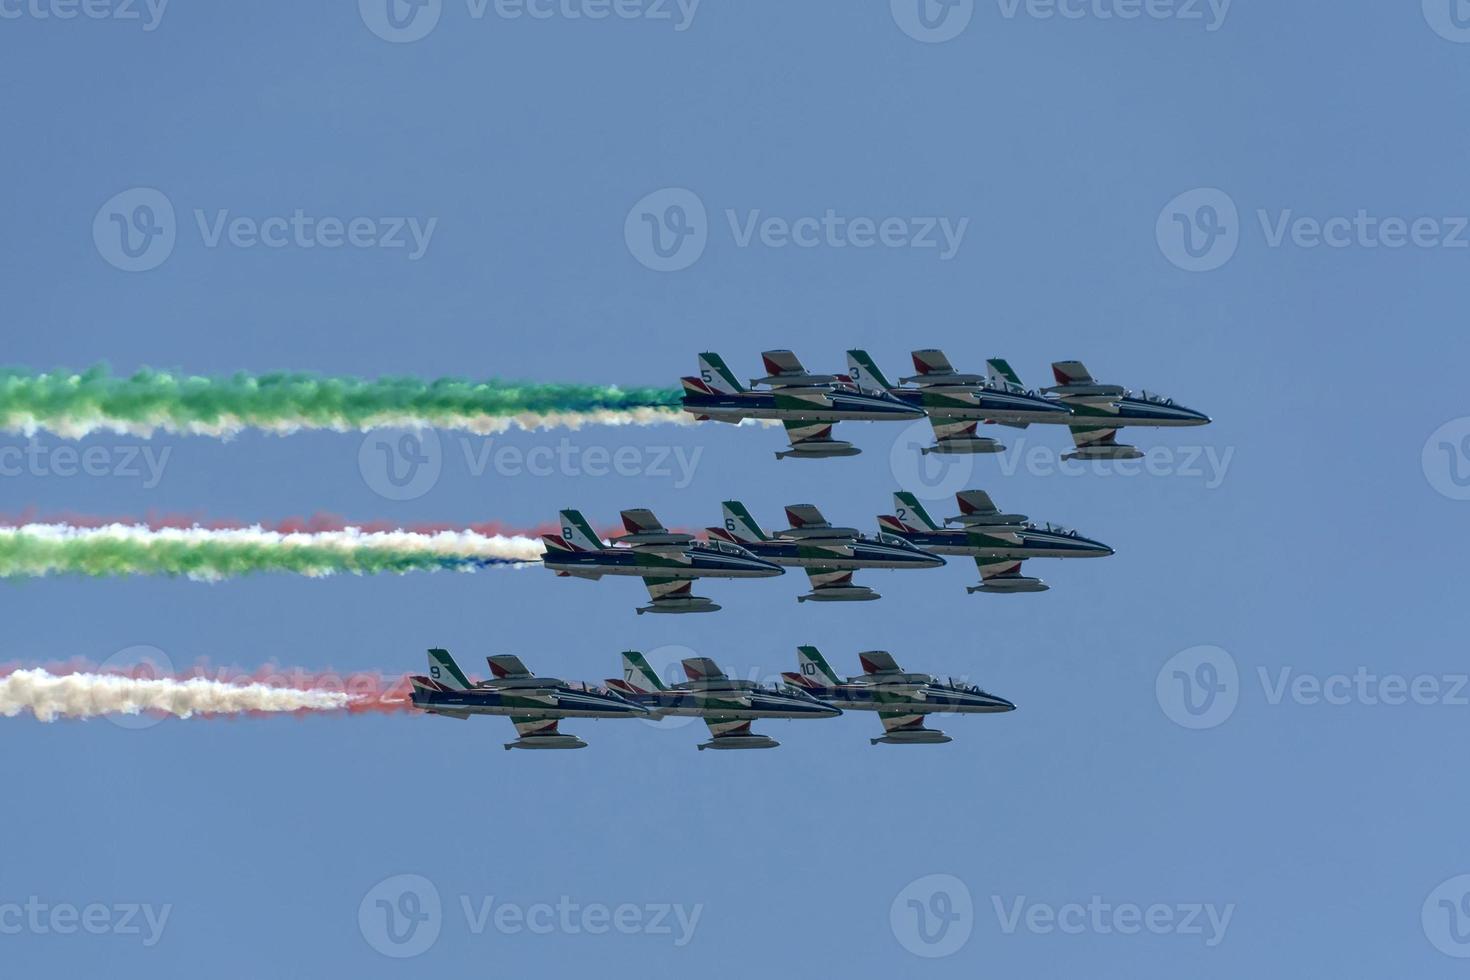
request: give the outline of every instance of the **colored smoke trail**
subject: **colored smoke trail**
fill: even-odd
[[[204,676],[160,677],[22,667],[0,677],[0,716],[13,717],[28,711],[42,722],[114,715],[160,714],[183,718],[196,718],[291,713],[390,713],[407,710],[409,702],[400,684],[385,687],[375,675],[358,675],[343,684],[339,678],[323,685],[321,681],[294,684],[270,683],[255,678],[213,679]],[[362,679],[373,679],[372,690],[363,690]]]
[[[102,431],[148,437],[158,431],[228,437],[252,428],[282,434],[307,429],[345,431],[392,427],[430,427],[491,434],[515,427],[529,430],[590,425],[642,425],[692,422],[680,409],[679,389],[444,379],[427,382],[420,379],[328,377],[303,373],[238,374],[227,377],[186,376],[145,369],[126,377],[113,377],[104,366],[79,373],[33,373],[15,369],[0,370],[0,430],[31,435],[43,429],[71,439]]]
[[[521,534],[481,534],[474,531],[369,531],[354,527],[319,531],[278,531],[256,526],[243,528],[157,527],[135,524],[110,524],[98,527],[32,523],[0,528],[0,578],[35,577],[53,574],[79,574],[93,576],[164,575],[211,581],[258,572],[288,572],[314,577],[345,573],[366,574],[445,570],[472,571],[493,565],[518,566],[539,561],[545,549],[539,539]]]

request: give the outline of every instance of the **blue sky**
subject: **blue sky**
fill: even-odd
[[[750,378],[765,347],[792,347],[817,371],[861,345],[896,375],[913,347],[942,346],[963,370],[999,354],[1038,384],[1055,358],[1081,357],[1100,379],[1162,390],[1215,417],[1208,429],[1125,433],[1162,454],[1158,473],[1047,472],[1019,457],[917,462],[894,426],[843,426],[864,455],[816,463],[773,461],[777,432],[706,426],[505,434],[491,447],[633,448],[647,471],[635,476],[476,472],[485,441],[440,433],[440,476],[412,500],[385,499],[360,463],[361,435],[152,439],[168,456],[161,478],[65,476],[45,467],[0,478],[0,509],[272,519],[325,511],[363,520],[538,523],[572,505],[603,526],[624,506],[650,505],[670,526],[703,527],[732,495],[771,525],[787,502],[818,502],[835,522],[870,527],[899,483],[928,497],[984,486],[1004,508],[1071,525],[1118,548],[1104,561],[1032,563],[1053,589],[1038,596],[966,596],[974,568],[866,574],[882,602],[798,606],[805,577],[701,585],[725,610],[712,616],[636,617],[637,583],[561,581],[540,570],[322,581],[45,580],[11,584],[5,660],[103,659],[140,644],[180,662],[419,671],[425,646],[446,645],[477,675],[486,654],[513,652],[544,672],[592,680],[617,674],[619,650],[694,651],[749,677],[793,669],[797,643],[816,643],[839,670],[856,672],[858,650],[885,647],[910,669],[966,676],[1019,704],[1014,714],[942,720],[954,743],[928,748],[869,747],[873,717],[758,724],[784,744],[772,753],[696,753],[703,726],[653,732],[640,723],[568,722],[592,747],[568,754],[502,753],[508,723],[390,716],[115,725],[8,720],[0,773],[12,788],[0,880],[0,957],[17,972],[176,974],[210,961],[225,975],[397,976],[439,971],[772,974],[1302,975],[1452,975],[1469,949],[1462,778],[1464,622],[1457,549],[1464,512],[1466,216],[1462,106],[1470,49],[1447,4],[1159,4],[1130,20],[1128,0],[1062,4],[962,3],[950,10],[879,4],[624,4],[603,20],[595,0],[523,8],[444,0],[424,37],[399,43],[374,3],[94,6],[108,18],[59,20],[60,0],[0,5],[0,80],[7,90],[6,233],[0,235],[7,364],[496,377],[670,385],[710,348]],[[138,272],[91,232],[104,204],[150,187],[174,210],[172,249]],[[661,215],[671,187],[697,202],[701,251],[676,271],[657,271],[629,213],[649,194]],[[548,934],[494,925],[494,908],[637,908],[633,935],[557,925]],[[314,227],[368,217],[367,247],[250,244],[249,228],[299,213]],[[404,882],[441,903],[420,953],[383,938],[381,896],[403,916]],[[7,925],[30,902],[109,909],[105,935]],[[742,229],[831,213],[846,230],[809,248]],[[156,942],[115,927],[127,905],[170,909]],[[1206,661],[1226,686],[1216,703],[1171,694]],[[1035,429],[1002,437],[1048,461],[1066,436]],[[1164,908],[1169,925],[1125,935],[1129,906]],[[952,252],[911,242],[942,219],[962,232]],[[699,911],[687,936],[653,927],[659,907]],[[895,244],[860,247],[852,221],[893,224]],[[1394,705],[1388,674],[1439,693]],[[413,219],[426,234],[420,255],[390,242]],[[211,230],[243,216],[236,242]],[[116,454],[139,440],[92,437]],[[1324,704],[1313,683],[1349,694]]]

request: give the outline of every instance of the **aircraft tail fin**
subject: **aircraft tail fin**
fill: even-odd
[[[566,547],[561,550],[580,551],[600,551],[603,547],[601,539],[591,527],[580,512],[576,510],[563,510],[559,512],[561,526],[560,543]],[[555,539],[556,535],[548,535],[546,539]],[[553,540],[547,540],[548,545],[554,544]]]
[[[1024,389],[1024,386],[1016,373],[1005,358],[989,358],[987,362],[988,376],[990,381],[1002,387],[1017,389]]]
[[[804,645],[798,647],[798,662],[801,680],[805,686],[832,687],[840,686],[843,682],[830,667],[816,646]]]
[[[718,353],[704,352],[699,355],[700,379],[716,392],[723,394],[737,394],[745,391]]]
[[[740,501],[730,500],[722,503],[724,527],[737,543],[750,544],[768,540],[768,536]]]
[[[893,501],[898,519],[907,529],[925,531],[939,530],[940,526],[929,514],[913,493],[900,491],[893,494]]]
[[[848,374],[861,391],[872,394],[887,393],[892,387],[887,379],[866,351],[856,349],[847,351]]]
[[[447,690],[468,690],[474,686],[448,651],[441,648],[428,649],[428,677]]]
[[[640,694],[666,690],[666,686],[640,651],[624,651],[622,655],[624,682]]]

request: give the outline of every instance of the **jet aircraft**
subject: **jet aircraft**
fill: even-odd
[[[638,614],[711,612],[722,608],[709,599],[691,594],[692,579],[707,577],[743,578],[776,576],[785,573],[779,565],[758,558],[742,548],[724,543],[718,548],[694,540],[693,535],[666,530],[650,510],[639,508],[620,512],[627,532],[605,544],[577,510],[560,511],[561,533],[542,535],[546,550],[542,563],[560,576],[572,576],[596,580],[605,575],[636,575],[643,578],[652,599],[649,605],[637,608]]]
[[[886,651],[869,651],[858,654],[864,674],[843,680],[832,670],[815,646],[800,646],[798,650],[799,673],[783,673],[787,686],[844,709],[877,711],[885,731],[883,736],[870,739],[870,744],[935,744],[953,741],[944,732],[924,727],[925,715],[935,713],[996,713],[1014,710],[1014,703],[973,686],[954,681],[942,682],[929,674],[904,672]]]
[[[821,458],[856,455],[861,451],[849,442],[832,438],[832,425],[845,420],[870,421],[915,419],[923,416],[923,411],[885,394],[868,394],[849,384],[845,376],[808,373],[792,351],[777,350],[762,352],[766,376],[750,380],[751,388],[742,387],[718,353],[707,352],[699,355],[700,377],[683,377],[683,408],[697,419],[737,423],[747,419],[782,420],[792,444],[787,450],[776,452],[776,458]]]
[[[1137,396],[1122,386],[1097,383],[1080,360],[1053,361],[1052,368],[1056,384],[1042,389],[1043,394],[1071,410],[1073,417],[1069,425],[1076,451],[1063,455],[1063,459],[1134,459],[1144,455],[1138,448],[1116,442],[1117,429],[1125,426],[1158,427],[1196,426],[1211,423],[1209,416],[1154,393],[1143,391]],[[991,385],[1010,391],[1026,391],[1016,374],[1005,359],[994,358],[987,361]]]
[[[611,718],[648,717],[648,710],[610,690],[555,678],[533,676],[516,655],[504,655],[487,657],[493,677],[489,681],[471,682],[446,649],[428,650],[428,675],[411,675],[412,703],[417,709],[433,714],[464,720],[474,714],[509,715],[520,737],[504,745],[504,749],[580,749],[588,744],[576,736],[558,731],[561,718]]]
[[[1001,513],[985,491],[967,490],[956,494],[961,513],[938,524],[912,493],[898,491],[892,496],[896,514],[878,516],[880,535],[886,540],[898,539],[937,554],[973,556],[982,577],[981,585],[967,588],[967,592],[1043,592],[1049,587],[1041,580],[1020,574],[1023,559],[1049,557],[1062,558],[1111,556],[1113,548],[1063,527],[1034,525],[1025,515]]]
[[[740,501],[723,502],[723,526],[707,528],[711,543],[717,548],[732,544],[757,557],[782,566],[805,568],[813,589],[797,601],[863,601],[881,598],[873,589],[851,583],[854,570],[868,568],[922,568],[943,566],[945,560],[896,537],[883,542],[850,527],[833,527],[815,506],[804,504],[789,505],[785,510],[792,527],[769,534],[764,531]]]
[[[911,355],[917,375],[900,379],[900,386],[892,385],[865,350],[848,350],[848,374],[861,391],[873,394],[888,394],[927,413],[935,433],[936,444],[921,449],[921,453],[957,454],[996,453],[1006,449],[997,439],[977,435],[978,423],[993,423],[1022,428],[1034,423],[1070,423],[1071,409],[1037,393],[992,386],[987,376],[958,373],[940,349],[914,350]]]
[[[751,722],[759,718],[825,718],[840,715],[841,710],[800,691],[729,678],[711,659],[701,657],[685,658],[681,664],[689,681],[671,686],[664,684],[640,652],[629,651],[622,654],[624,678],[607,680],[608,687],[649,712],[653,718],[688,715],[705,719],[712,739],[697,746],[698,750],[713,749],[723,750],[773,748],[780,744],[776,739],[751,731]]]

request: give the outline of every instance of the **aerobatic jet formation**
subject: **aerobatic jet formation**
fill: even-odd
[[[699,355],[700,377],[683,377],[683,408],[697,419],[736,423],[749,419],[782,420],[792,445],[776,453],[776,458],[821,458],[856,455],[861,451],[849,442],[832,438],[832,427],[838,422],[922,419],[923,411],[884,394],[866,394],[850,384],[845,376],[809,373],[790,350],[771,350],[761,354],[767,375],[750,380],[750,388],[743,387],[717,353],[707,352]]]
[[[605,575],[635,575],[642,578],[650,594],[651,604],[637,608],[637,613],[688,613],[717,611],[721,607],[709,599],[691,594],[693,579],[708,577],[742,578],[779,576],[785,572],[781,566],[758,558],[740,547],[724,544],[718,548],[695,540],[691,534],[666,530],[650,510],[640,508],[620,512],[627,533],[604,543],[578,510],[560,511],[560,533],[542,535],[546,550],[542,562],[559,576],[598,579]]]
[[[841,710],[802,691],[730,678],[710,659],[701,657],[685,658],[681,663],[688,681],[667,686],[640,652],[629,651],[622,654],[624,677],[606,681],[608,687],[647,711],[654,718],[689,716],[702,718],[710,729],[711,739],[696,746],[700,751],[774,748],[780,744],[776,739],[751,731],[752,720],[764,718],[825,718],[839,716]]]
[[[833,527],[813,504],[791,504],[785,509],[791,527],[768,535],[739,500],[723,502],[723,525],[706,529],[712,545],[717,548],[733,545],[759,558],[786,567],[805,568],[813,590],[798,597],[798,601],[862,601],[878,599],[881,595],[866,586],[852,584],[854,570],[874,568],[925,568],[942,566],[945,560],[896,537],[884,541],[863,534],[853,527]]]
[[[588,744],[574,735],[560,732],[558,726],[562,718],[613,718],[648,717],[648,710],[608,689],[554,678],[533,676],[516,655],[487,657],[493,678],[472,683],[446,649],[428,650],[428,675],[411,675],[412,705],[427,713],[464,720],[475,714],[508,715],[520,737],[504,745],[504,749],[580,749]]]
[[[700,354],[700,377],[683,377],[683,408],[697,419],[739,423],[746,419],[782,420],[793,443],[776,458],[819,458],[856,455],[860,450],[848,442],[831,438],[833,424],[845,420],[898,420],[928,417],[935,434],[935,444],[921,448],[923,454],[979,454],[1003,452],[1006,447],[996,438],[979,434],[979,424],[1025,428],[1035,423],[1068,425],[1076,448],[1062,457],[1069,460],[1132,459],[1144,455],[1137,448],[1116,442],[1117,429],[1125,426],[1171,427],[1209,424],[1209,416],[1147,391],[1136,394],[1121,386],[1096,382],[1079,360],[1062,360],[1051,364],[1056,384],[1037,391],[1026,388],[1005,359],[988,358],[986,375],[957,372],[943,351],[931,348],[911,351],[915,374],[892,383],[864,349],[847,350],[847,374],[810,374],[790,350],[765,351],[762,356],[767,374],[743,388],[718,354]]]
[[[935,554],[973,556],[981,575],[981,585],[968,587],[967,592],[1005,593],[1046,591],[1049,587],[1042,580],[1021,574],[1022,560],[1032,558],[1105,557],[1115,553],[1111,547],[1066,528],[1051,525],[1037,526],[1024,515],[1001,513],[985,491],[969,490],[955,494],[961,513],[938,524],[912,493],[899,491],[892,496],[896,513],[877,517],[882,540],[901,540]]]
[[[843,679],[835,673],[815,646],[798,647],[798,673],[782,673],[788,686],[845,710],[877,711],[886,734],[870,739],[870,744],[935,744],[953,741],[943,731],[924,727],[925,715],[936,713],[1000,713],[1015,710],[1014,703],[976,687],[952,680],[944,682],[928,674],[904,672],[886,651],[869,651],[858,654],[864,674]]]

